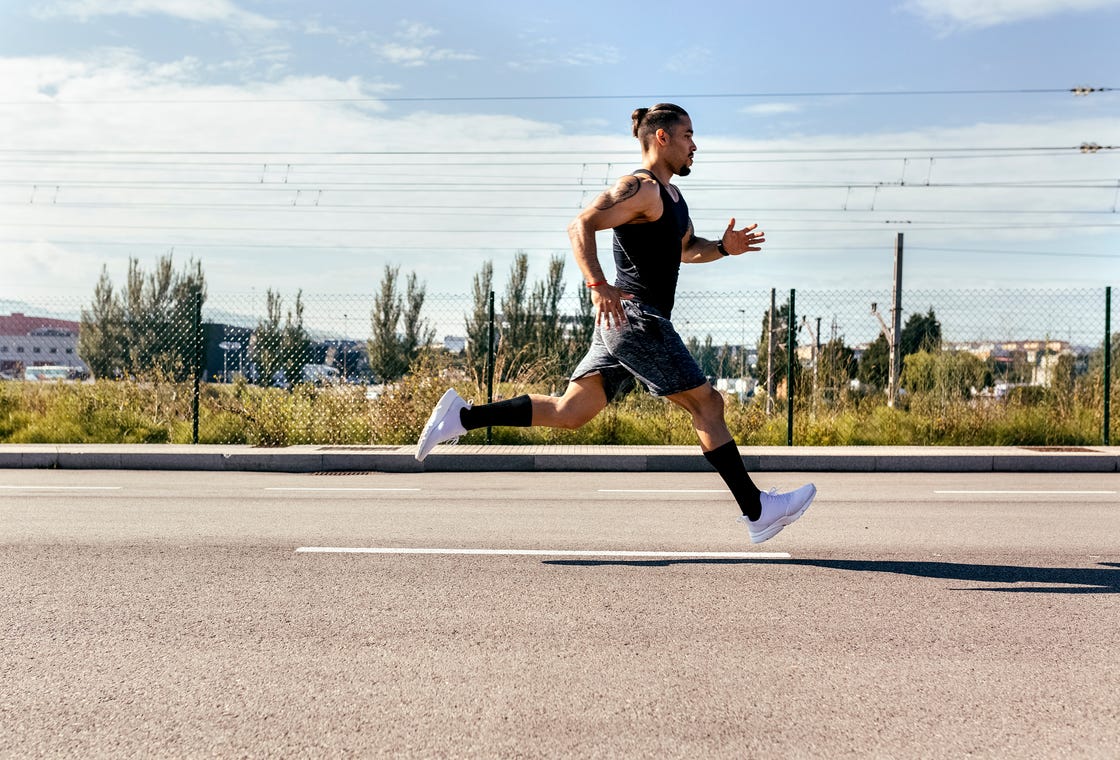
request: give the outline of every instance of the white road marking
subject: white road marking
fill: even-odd
[[[122,486],[44,486],[22,485],[0,485],[0,489],[5,490],[120,490]]]
[[[728,489],[597,489],[601,493],[662,493],[666,494],[677,493],[686,494],[709,493],[726,493]]]
[[[419,488],[391,488],[387,487],[383,488],[375,487],[268,487],[263,490],[270,491],[291,491],[314,492],[345,492],[349,491],[368,492],[416,492],[422,490]]]
[[[1003,494],[1012,495],[1102,495],[1116,494],[1118,491],[1108,490],[935,490],[935,494],[967,494],[990,495],[999,495]]]
[[[614,551],[588,550],[530,549],[418,548],[388,547],[365,548],[325,547],[298,547],[296,553],[390,554],[413,555],[457,555],[589,557],[624,558],[679,558],[726,559],[790,559],[791,555],[784,552],[742,552],[634,551],[618,550]]]

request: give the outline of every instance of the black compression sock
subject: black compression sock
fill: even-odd
[[[460,410],[460,420],[464,427],[469,430],[494,426],[530,427],[532,423],[532,406],[530,397],[526,394],[508,400],[466,408]]]
[[[731,441],[713,450],[704,452],[705,457],[719,473],[734,496],[743,514],[751,520],[756,520],[761,516],[760,491],[750,478],[734,441]]]

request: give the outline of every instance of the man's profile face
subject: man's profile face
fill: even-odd
[[[690,175],[694,154],[697,148],[693,138],[693,126],[690,118],[685,116],[675,125],[669,133],[668,147],[670,155],[670,162],[676,174],[683,177]]]

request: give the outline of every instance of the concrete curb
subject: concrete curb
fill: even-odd
[[[365,471],[401,473],[487,471],[526,472],[540,471],[709,472],[711,468],[695,446],[441,446],[421,464],[414,459],[415,446],[298,446],[274,449],[217,445],[95,445],[0,444],[0,469],[108,469],[281,472],[292,473]],[[749,471],[864,472],[1040,472],[1091,473],[1120,472],[1120,447],[742,447],[741,452]]]

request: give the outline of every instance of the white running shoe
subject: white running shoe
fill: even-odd
[[[471,404],[467,402],[452,388],[445,393],[436,406],[428,420],[419,439],[415,458],[422,462],[436,445],[459,437],[467,432],[460,420],[460,411],[465,408],[470,408]]]
[[[809,484],[788,493],[779,493],[774,489],[767,493],[760,494],[762,508],[759,520],[751,521],[744,515],[737,519],[748,526],[752,543],[761,543],[775,536],[785,527],[792,524],[807,510],[815,495],[816,489],[813,484]]]

